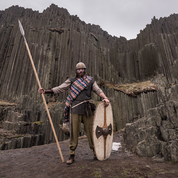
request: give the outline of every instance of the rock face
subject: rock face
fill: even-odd
[[[37,145],[47,144],[55,141],[47,115],[44,106],[40,104],[31,102],[29,96],[24,96],[23,102],[19,104],[9,103],[0,101],[0,108],[1,114],[0,127],[1,125],[0,132],[0,150],[12,149],[19,148],[25,148]],[[62,118],[63,108],[62,104],[56,103],[47,106],[52,109],[50,109],[50,114],[53,120],[54,127],[59,140],[64,140],[70,137],[63,133],[58,125],[61,120],[57,118]]]
[[[148,118],[147,114],[151,109],[156,110],[166,103],[171,103],[169,95],[176,95],[177,82],[178,52],[178,15],[175,14],[168,17],[159,19],[153,18],[151,23],[137,35],[137,38],[129,41],[123,37],[113,37],[96,25],[87,24],[79,19],[77,16],[71,16],[66,9],[60,8],[53,4],[41,13],[16,6],[12,6],[4,11],[0,11],[0,99],[16,104],[14,105],[1,105],[0,118],[2,133],[7,133],[7,137],[1,138],[1,149],[7,149],[25,147],[53,142],[54,138],[51,129],[41,97],[37,92],[38,87],[25,45],[18,26],[18,18],[24,27],[25,34],[37,71],[42,87],[46,89],[57,86],[67,79],[75,74],[75,66],[77,62],[81,61],[86,64],[88,74],[94,77],[109,98],[112,104],[115,127],[115,131],[125,127],[126,123],[133,123],[126,127],[126,134],[125,139],[129,147],[129,133],[127,130],[135,124],[141,122],[147,123]],[[165,120],[160,122],[165,126],[161,127],[156,125],[146,132],[153,134],[153,137],[149,137],[148,143],[152,142],[154,150],[148,151],[150,156],[158,153],[161,147],[161,153],[176,153],[176,142],[171,142],[171,145],[164,141],[165,138],[175,138],[176,132],[172,127],[176,127],[174,122],[172,125]],[[67,93],[55,96],[51,95],[45,96],[52,116],[59,140],[69,138],[61,130],[58,125],[62,123],[63,108]],[[156,85],[157,90],[142,90],[134,96],[127,95],[127,89],[125,93],[107,85],[110,84],[114,85],[128,84],[131,86],[146,81],[150,81]],[[134,148],[138,150],[138,154],[142,155],[143,151],[149,145],[144,145],[145,136],[137,142],[135,140]],[[162,128],[170,126],[167,132],[166,130],[161,143],[157,134],[165,129]],[[16,138],[8,138],[12,130],[12,135],[16,135]],[[92,95],[94,100],[101,100],[96,95]],[[178,102],[175,96],[173,103]],[[165,112],[167,115],[168,111],[166,108]],[[172,108],[169,112],[175,111]],[[170,116],[168,120],[172,117],[171,112]]]
[[[132,123],[128,123],[126,124],[125,133],[125,142],[127,147],[131,150],[137,153],[138,155],[152,157],[159,154],[159,155],[164,156],[164,159],[168,161],[172,160],[177,162],[178,160],[178,114],[177,116],[178,110],[178,102],[177,97],[178,91],[178,87],[177,85],[171,88],[170,96],[169,100],[158,105],[157,107],[149,109],[143,118],[137,120],[136,122]]]

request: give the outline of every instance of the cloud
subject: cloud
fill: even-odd
[[[54,1],[44,0],[27,1],[21,0],[10,0],[1,2],[0,11],[13,5],[18,5],[27,8],[31,8],[34,10],[38,10],[41,12],[48,7],[53,3],[61,7],[66,8],[71,15],[76,15],[83,21],[87,23],[95,24],[100,26],[104,30],[108,32],[109,34],[117,36],[123,36],[129,39],[135,38],[140,31],[140,30],[145,28],[147,24],[151,24],[151,20],[154,16],[159,19],[161,17],[166,17],[174,13],[178,13],[178,1],[176,0],[162,1],[164,0],[109,0],[111,1],[105,0],[92,0],[88,1],[82,0],[52,0]]]

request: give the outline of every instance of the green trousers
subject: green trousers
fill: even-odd
[[[75,149],[77,148],[78,142],[78,138],[81,125],[82,122],[84,125],[84,130],[86,133],[88,140],[88,142],[91,150],[92,148],[93,152],[94,153],[95,153],[94,151],[94,147],[92,135],[93,119],[94,116],[93,115],[89,116],[76,114],[72,114],[72,135],[71,142],[69,146],[70,150],[69,154],[71,155],[75,155]]]

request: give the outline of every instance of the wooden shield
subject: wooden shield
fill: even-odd
[[[108,105],[110,106],[105,107],[104,104],[104,102],[100,102],[97,106],[94,117],[93,126],[93,138],[94,146],[97,158],[101,161],[106,159],[109,158],[110,155],[112,150],[113,134],[113,117],[111,104]]]

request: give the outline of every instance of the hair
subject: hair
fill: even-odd
[[[78,78],[78,73],[76,69],[75,77]],[[87,75],[86,69],[84,69],[84,76]]]

